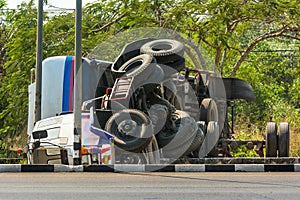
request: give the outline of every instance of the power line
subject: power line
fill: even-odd
[[[288,49],[278,49],[276,50],[253,50],[250,52],[259,52],[260,54],[260,52],[264,53],[273,52],[296,52],[300,50],[298,50],[294,49],[296,50]]]

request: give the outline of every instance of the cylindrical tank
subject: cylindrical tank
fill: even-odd
[[[52,117],[65,112],[73,112],[73,98],[74,76],[74,56],[56,56],[54,57],[49,57],[43,61],[42,70],[41,112],[41,119]],[[82,60],[82,101],[84,101],[95,98],[95,95],[98,83],[101,76],[105,70],[106,65],[98,65],[97,61],[84,58]]]
[[[41,103],[41,118],[44,119],[48,117],[51,117],[63,112],[72,111],[73,109],[73,86],[74,78],[73,74],[74,70],[74,56],[57,56],[48,58],[43,61],[42,70],[42,89],[41,94],[42,98]]]

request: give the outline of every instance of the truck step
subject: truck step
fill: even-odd
[[[133,77],[121,77],[123,78],[118,78],[116,79],[110,96],[110,100],[123,100],[128,98],[131,88],[133,80]]]

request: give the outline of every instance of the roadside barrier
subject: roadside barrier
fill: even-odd
[[[86,166],[80,165],[76,166],[68,165],[37,165],[15,164],[0,164],[0,173],[3,172],[115,172],[119,173],[126,172],[300,172],[300,164],[170,164],[166,165],[162,164],[148,164],[144,165],[128,164],[102,165],[90,165]]]

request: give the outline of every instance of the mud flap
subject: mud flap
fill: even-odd
[[[256,99],[253,88],[246,82],[242,80],[235,78],[222,78],[225,88],[226,94],[226,98],[227,100],[244,99],[247,101],[255,101]]]

